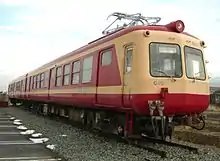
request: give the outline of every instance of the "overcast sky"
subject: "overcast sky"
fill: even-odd
[[[220,0],[137,0],[133,1],[123,0],[113,0],[109,1],[99,0],[82,0],[78,1],[70,0],[0,0],[0,58],[1,62],[0,67],[0,88],[5,88],[9,80],[21,74],[23,74],[47,62],[79,47],[100,36],[102,31],[109,22],[105,20],[109,14],[113,12],[120,12],[135,13],[139,12],[146,16],[158,16],[162,17],[161,24],[165,24],[171,21],[179,19],[183,20],[186,26],[186,31],[196,36],[205,41],[208,47],[205,51],[205,56],[210,62],[208,66],[209,72],[213,75],[220,76],[219,62],[220,62],[219,42],[220,32],[220,10],[218,11],[220,4]]]

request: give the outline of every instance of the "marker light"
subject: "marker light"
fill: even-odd
[[[205,47],[206,45],[204,41],[200,41],[200,43],[201,47]]]
[[[183,22],[184,21],[178,20],[173,22],[172,22],[166,25],[166,27],[172,30],[172,31],[179,32],[179,33],[183,32],[184,28],[185,30],[185,26]]]
[[[149,31],[144,31],[144,33],[143,33],[145,37],[147,37],[151,34],[150,33]]]

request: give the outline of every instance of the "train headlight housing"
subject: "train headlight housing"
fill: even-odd
[[[178,32],[180,33],[184,31],[185,27],[185,23],[184,25],[183,21],[179,20],[172,22],[166,25],[166,27],[173,31]]]

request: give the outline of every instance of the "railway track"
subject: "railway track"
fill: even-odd
[[[185,145],[172,142],[169,142],[153,138],[152,138],[145,136],[140,137],[138,136],[132,136],[127,139],[128,144],[131,144],[135,146],[149,151],[150,152],[152,152],[158,155],[162,158],[167,158],[168,156],[167,151],[165,150],[160,150],[156,148],[149,146],[149,143],[156,144],[161,144],[169,146],[181,148],[189,150],[191,152],[198,153],[198,148]]]
[[[14,116],[18,119],[23,120],[25,124],[28,128],[33,129],[37,131],[42,132],[42,136],[50,138],[50,144],[54,144],[54,151],[58,154],[66,159],[75,160],[101,160],[106,161],[113,160],[132,161],[137,160],[135,161],[143,160],[141,161],[182,160],[202,160],[219,160],[220,154],[219,149],[216,148],[198,144],[196,145],[189,142],[178,141],[176,137],[172,140],[176,143],[170,143],[173,145],[167,145],[168,143],[159,143],[162,141],[152,138],[149,139],[142,136],[132,136],[133,138],[126,139],[115,135],[109,137],[110,134],[101,133],[101,131],[93,131],[88,128],[81,128],[80,125],[74,125],[74,123],[69,122],[68,119],[62,118],[55,116],[49,117],[45,116],[37,115],[31,112],[18,108],[11,107],[4,110],[5,112]],[[196,154],[197,150],[196,148],[194,151],[194,147],[198,148],[198,154]]]
[[[186,149],[195,153],[198,153],[198,148],[186,145],[180,144],[174,142],[170,142],[161,140],[154,138],[152,138],[145,136],[142,135],[142,138],[147,141],[154,143],[162,144],[170,146],[177,147],[181,148]]]
[[[113,134],[97,131],[99,130],[92,130],[92,131],[85,128],[82,128],[85,130],[98,136],[103,137],[109,140],[110,139],[112,139],[125,144],[132,145],[132,146],[146,150],[159,156],[162,158],[168,158],[168,152],[165,150],[161,150],[155,147],[154,148],[154,144],[158,144],[162,145],[175,147],[177,148],[181,148],[187,150],[196,154],[198,153],[198,148],[181,144],[176,143],[172,142],[169,142],[157,139],[144,136],[131,136],[127,138],[121,137],[115,134]],[[145,158],[146,161],[151,161],[153,160],[149,159]]]
[[[60,121],[66,124],[73,125],[71,126],[76,127],[89,132],[95,134],[96,136],[103,137],[106,139],[112,139],[125,144],[132,145],[132,146],[146,150],[159,156],[162,158],[168,158],[168,152],[165,150],[161,150],[157,148],[154,147],[154,144],[158,144],[180,148],[188,150],[191,152],[198,153],[198,148],[193,147],[185,145],[172,142],[169,142],[161,140],[154,138],[148,137],[143,135],[141,136],[132,136],[128,138],[120,137],[116,134],[112,134],[101,131],[98,129],[94,129],[92,130],[82,125],[77,124],[69,121],[68,118],[54,115],[51,115],[46,118],[48,118],[54,120]],[[146,161],[151,161],[151,159],[149,159],[145,158]]]

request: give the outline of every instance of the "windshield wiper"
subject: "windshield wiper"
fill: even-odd
[[[193,80],[194,83],[196,80],[199,80],[199,78],[195,76],[201,73],[203,73],[203,71],[199,71],[201,72],[194,73]]]
[[[173,78],[173,76],[168,74],[164,71],[159,70],[155,70],[155,72],[158,72],[164,74],[166,76],[171,78],[171,81],[175,82],[177,80]]]

